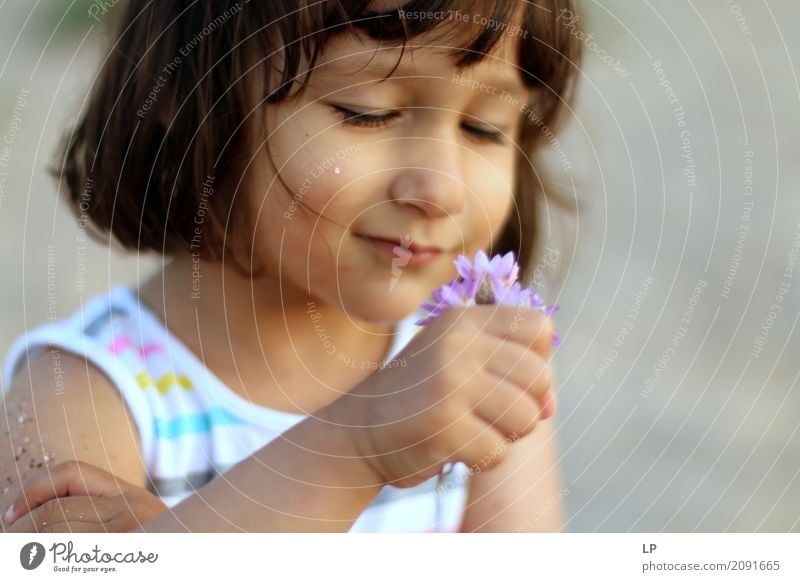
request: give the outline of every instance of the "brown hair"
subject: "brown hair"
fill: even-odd
[[[377,40],[401,43],[440,25],[447,20],[400,18],[397,10],[378,13],[369,11],[372,0],[192,0],[161,2],[130,0],[119,15],[112,45],[76,127],[66,135],[52,172],[62,183],[75,214],[91,225],[90,236],[106,243],[115,239],[128,250],[154,250],[168,255],[195,250],[202,259],[229,260],[242,272],[249,273],[247,255],[240,260],[236,244],[253,232],[248,211],[233,210],[237,185],[252,154],[254,112],[258,106],[297,97],[308,78],[297,79],[302,58],[307,60],[310,75],[327,40],[347,30],[359,30]],[[522,285],[537,245],[537,200],[545,197],[544,186],[530,158],[543,139],[542,127],[552,129],[572,96],[580,52],[577,38],[558,22],[560,13],[575,11],[572,0],[412,0],[401,7],[405,11],[479,13],[496,23],[511,23],[517,14],[521,28],[517,63],[523,83],[535,91],[517,137],[515,210],[491,251],[513,251],[520,261]],[[499,26],[477,26],[466,46],[454,50],[459,70],[483,59],[507,31]],[[196,240],[196,216],[203,210],[202,240]],[[253,88],[262,92],[253,103]],[[282,54],[280,67],[272,55]],[[571,206],[554,196],[560,207]],[[227,230],[241,238],[225,236]]]

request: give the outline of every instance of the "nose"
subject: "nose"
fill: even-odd
[[[410,139],[407,145],[409,155],[403,157],[397,174],[390,185],[390,198],[396,202],[416,209],[428,217],[435,218],[451,216],[463,212],[465,205],[465,186],[461,166],[461,153],[458,145],[438,138]]]

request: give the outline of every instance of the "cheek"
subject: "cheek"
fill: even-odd
[[[305,153],[301,150],[292,160],[282,163],[275,159],[284,182],[277,179],[267,157],[249,179],[249,193],[252,197],[251,210],[257,224],[253,250],[275,265],[282,254],[285,267],[288,256],[302,269],[308,264],[317,266],[336,261],[342,236],[361,212],[363,205],[358,202],[356,193],[347,184],[353,177],[353,171],[345,173],[345,164],[334,155]]]
[[[357,206],[357,202],[354,198],[352,184],[359,174],[359,155],[347,156],[350,146],[341,143],[331,131],[325,131],[317,115],[310,112],[303,117],[304,122],[290,122],[272,135],[270,147],[273,160],[282,181],[275,178],[275,170],[264,152],[269,175],[261,178],[268,184],[271,211],[282,216],[286,213],[285,227],[297,219],[314,220],[320,215],[340,224],[349,220]],[[317,229],[325,226],[318,224]]]
[[[518,211],[512,190],[514,177],[510,171],[499,172],[496,165],[492,170],[488,170],[482,174],[473,189],[475,193],[475,207],[472,213],[471,221],[473,228],[474,240],[474,251],[487,247],[499,237],[511,216]],[[505,169],[505,164],[500,166]]]

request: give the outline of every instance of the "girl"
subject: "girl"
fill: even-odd
[[[514,251],[525,275],[535,251],[537,205],[544,199],[529,157],[572,93],[578,47],[558,22],[560,11],[575,11],[569,0],[507,1],[229,0],[157,3],[130,0],[121,16],[115,41],[55,171],[82,226],[131,250],[157,252],[172,260],[137,288],[121,285],[91,299],[69,318],[33,330],[13,344],[4,366],[6,442],[0,453],[4,526],[12,531],[263,531],[556,531],[561,528],[559,481],[550,417],[555,409],[549,360],[552,324],[542,313],[530,311],[517,326],[518,310],[493,305],[451,310],[424,329],[414,325],[431,290],[453,278],[456,256]],[[443,481],[436,480],[445,463],[455,463]]]

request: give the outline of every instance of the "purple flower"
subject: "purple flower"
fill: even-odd
[[[493,256],[490,260],[484,251],[480,249],[475,256],[474,261],[470,262],[464,255],[460,255],[454,262],[459,275],[447,284],[433,291],[431,300],[421,305],[429,313],[415,324],[424,326],[437,318],[448,309],[455,306],[468,306],[482,304],[501,304],[515,306],[524,306],[530,309],[536,309],[550,316],[560,308],[556,305],[547,307],[532,287],[523,288],[517,280],[519,269],[512,252]],[[561,343],[560,335],[556,332],[553,336],[553,345],[558,348]]]

